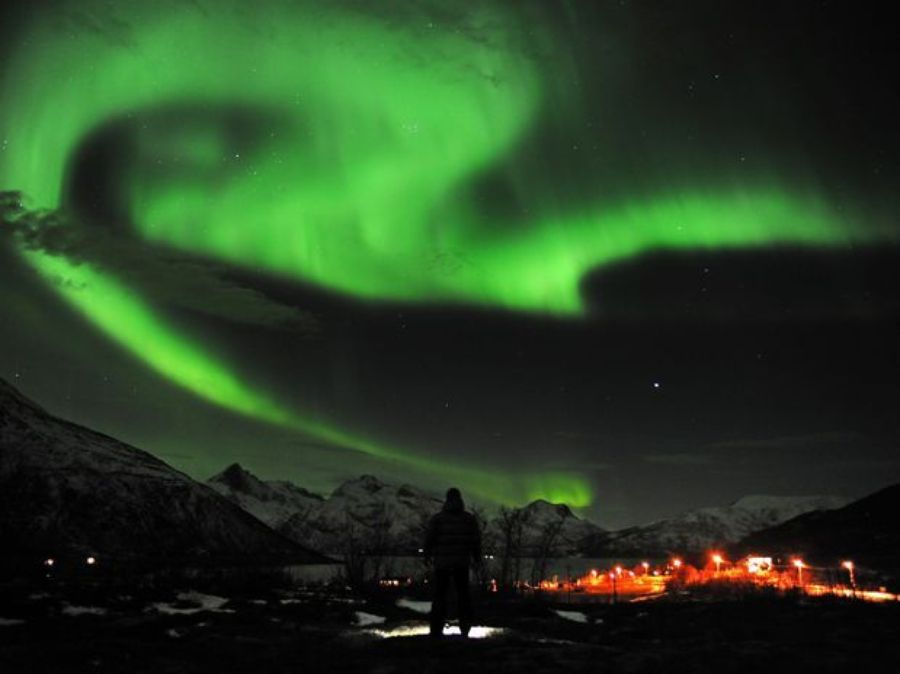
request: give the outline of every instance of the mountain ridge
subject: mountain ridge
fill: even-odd
[[[540,499],[519,508],[522,548],[530,553],[551,539],[553,550],[560,555],[609,556],[661,556],[702,552],[711,548],[732,545],[747,535],[787,521],[799,514],[836,508],[848,504],[848,498],[829,496],[779,496],[752,494],[737,499],[728,505],[693,509],[675,517],[645,525],[608,532],[589,520],[577,516],[567,504],[556,504]],[[311,495],[320,501],[304,500],[304,507],[290,517],[279,519],[262,504],[254,503],[249,493],[233,493],[229,497],[255,513],[259,512],[268,523],[289,537],[329,552],[338,552],[347,542],[348,527],[353,526],[379,540],[374,544],[405,555],[415,553],[420,545],[428,517],[440,509],[442,500],[439,496],[409,485],[391,485],[372,475],[363,475],[342,482],[326,497]],[[499,551],[506,545],[499,514],[484,515],[485,550]],[[269,489],[276,482],[260,480],[240,465],[229,468],[247,473],[239,481]]]
[[[89,555],[126,564],[248,562],[279,559],[300,562],[325,561],[322,556],[274,532],[255,517],[151,454],[104,434],[54,416],[0,378],[0,536],[13,552],[7,559],[32,564],[35,558]]]

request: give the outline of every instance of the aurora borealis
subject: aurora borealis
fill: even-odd
[[[765,8],[714,9],[699,6],[679,15],[666,2],[652,8],[622,3],[310,3],[284,3],[56,2],[9,10],[0,82],[0,190],[23,195],[8,217],[9,281],[34,284],[15,304],[31,317],[9,335],[4,377],[31,370],[38,391],[55,379],[39,344],[24,345],[44,323],[73,324],[96,346],[66,354],[73,362],[118,363],[115,380],[155,380],[151,388],[178,389],[197,417],[235,414],[253,437],[288,438],[299,447],[256,456],[261,471],[327,485],[347,472],[348,455],[401,480],[456,483],[490,501],[515,502],[540,497],[604,511],[603,491],[622,451],[637,452],[650,466],[697,465],[698,448],[777,438],[867,438],[875,462],[896,437],[879,415],[885,400],[867,406],[850,389],[869,390],[870,374],[786,420],[761,391],[778,386],[793,401],[816,357],[842,350],[860,320],[873,332],[878,361],[846,365],[866,371],[896,363],[881,334],[896,309],[882,276],[857,278],[873,255],[897,254],[894,142],[883,141],[892,95],[878,87],[859,94],[820,78],[821,60],[842,34],[838,17],[816,19],[803,47],[774,41],[809,19],[805,4],[774,19]],[[254,454],[185,446],[195,420],[164,438],[155,424],[107,416],[88,393],[73,409],[152,451],[178,447],[185,471],[210,473],[234,457],[252,465]],[[728,288],[732,296],[668,304],[665,274],[698,268],[700,294],[709,292],[709,268],[751,274]],[[744,300],[763,289],[751,270],[772,268],[798,306],[785,314],[780,298]],[[518,387],[524,364],[512,360],[530,342],[541,358],[570,351],[568,365],[531,364],[535,378]],[[780,348],[787,366],[761,375],[731,361]],[[732,369],[751,403],[695,385]],[[796,267],[810,263],[852,287],[797,283]],[[835,78],[869,62],[862,51],[824,62]],[[718,365],[702,361],[695,348],[718,338]],[[824,307],[828,338],[808,350],[806,331],[821,329]],[[620,396],[629,402],[617,413],[596,411]],[[838,489],[825,475],[800,489]],[[849,420],[817,413],[847,405]],[[56,227],[41,225],[40,212],[58,212]],[[842,30],[875,30],[866,17]],[[468,324],[461,339],[447,332],[459,320]],[[768,489],[760,472],[745,488]],[[647,336],[670,333],[663,348]],[[554,438],[528,446],[541,431]],[[620,278],[637,280],[623,295]],[[774,321],[788,335],[767,333]]]

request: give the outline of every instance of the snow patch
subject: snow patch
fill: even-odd
[[[432,606],[432,602],[428,601],[421,601],[404,598],[401,598],[397,600],[395,605],[400,608],[405,608],[421,614],[430,614]]]
[[[178,593],[177,598],[179,602],[195,604],[198,606],[179,607],[171,603],[159,602],[151,605],[151,609],[154,609],[160,613],[171,615],[185,615],[198,613],[204,611],[223,613],[234,613],[234,610],[221,608],[229,601],[227,598],[204,594],[197,592]]]
[[[365,626],[384,623],[386,621],[386,617],[373,614],[361,611],[355,611],[355,624],[359,626]]]
[[[554,610],[554,613],[561,618],[574,622],[587,624],[589,621],[588,617],[583,613],[578,611],[558,610]]]
[[[64,604],[61,610],[63,615],[74,617],[85,615],[106,615],[108,611],[104,608],[100,607],[86,606],[79,606]]]

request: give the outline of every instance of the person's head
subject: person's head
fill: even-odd
[[[459,511],[464,510],[464,503],[459,488],[452,487],[447,490],[444,507],[446,510]]]

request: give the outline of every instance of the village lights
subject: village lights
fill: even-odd
[[[765,575],[772,571],[773,565],[773,561],[771,557],[763,557],[752,555],[746,558],[747,569],[750,574],[757,575]]]
[[[720,554],[716,553],[712,555],[712,560],[715,565],[716,569],[716,574],[718,574],[720,570],[720,567],[723,561],[723,557]]]
[[[803,581],[802,574],[804,566],[805,568],[805,563],[800,558],[795,558],[792,563],[797,570],[798,580],[798,584],[802,585]]]
[[[842,567],[846,569],[849,575],[849,579],[851,587],[855,589],[856,585],[855,580],[855,567],[853,561],[847,560],[842,562]]]

